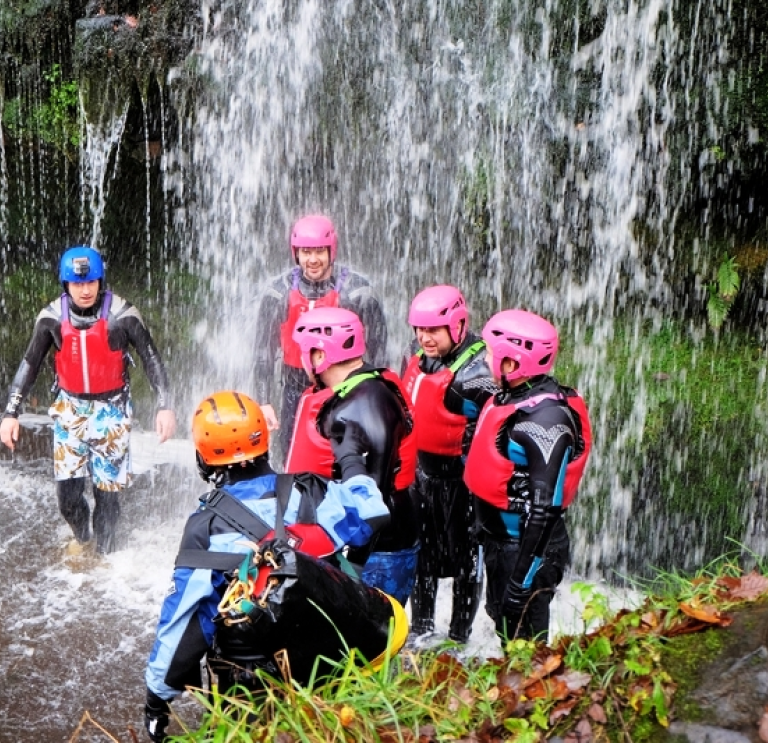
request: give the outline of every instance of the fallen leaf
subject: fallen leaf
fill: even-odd
[[[753,601],[767,593],[768,593],[768,577],[753,572],[741,578],[740,586],[730,591],[731,598]]]
[[[712,624],[720,624],[721,613],[714,605],[704,605],[693,603],[688,604],[683,602],[678,605],[683,613],[698,620]]]
[[[582,718],[577,724],[574,729],[567,734],[564,739],[565,743],[589,743],[592,739],[592,726],[586,718]]]
[[[549,717],[550,726],[554,726],[557,721],[570,714],[573,709],[578,703],[580,699],[573,697],[559,702],[558,702],[552,710]]]
[[[768,743],[768,712],[764,712],[759,723],[758,735],[760,740],[764,743]]]
[[[597,703],[593,703],[588,709],[587,714],[593,721],[598,723],[603,724],[607,723],[607,717],[604,709],[602,705]]]

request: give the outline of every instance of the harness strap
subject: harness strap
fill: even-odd
[[[201,497],[202,508],[212,512],[237,531],[249,537],[257,543],[262,541],[273,529],[262,519],[245,506],[242,502],[222,489],[216,489]],[[177,555],[175,567],[200,568],[219,570],[232,570],[243,561],[243,554],[192,549],[181,549]],[[293,482],[293,475],[276,475],[276,521],[274,531],[276,537],[286,539],[284,513],[290,498]]]

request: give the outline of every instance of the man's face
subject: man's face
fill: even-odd
[[[447,326],[440,326],[438,327],[416,327],[415,330],[418,343],[426,356],[430,358],[437,358],[446,355],[453,347],[453,343]]]
[[[311,281],[322,281],[330,278],[332,271],[332,265],[330,259],[330,251],[329,247],[313,248],[300,247],[295,249],[296,254],[299,265],[305,278]]]
[[[88,309],[92,307],[98,299],[99,285],[98,280],[83,282],[68,282],[68,292],[74,303],[81,309]]]

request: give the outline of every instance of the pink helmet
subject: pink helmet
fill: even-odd
[[[549,372],[554,365],[559,345],[557,329],[545,319],[535,314],[522,310],[506,310],[493,315],[483,328],[482,336],[493,356],[493,374],[499,379],[505,378],[509,383],[519,378],[530,377]],[[518,363],[517,369],[503,376],[501,369],[503,358],[510,358]]]
[[[301,315],[297,321],[292,336],[301,349],[301,356],[306,368],[311,368],[311,352],[316,349],[325,351],[326,356],[321,365],[313,369],[316,374],[320,374],[331,365],[362,356],[366,350],[363,326],[358,316],[354,312],[341,308],[321,307],[309,310]]]
[[[335,229],[331,220],[325,216],[314,215],[301,218],[294,225],[291,231],[290,245],[295,260],[296,256],[296,249],[301,247],[312,248],[320,248],[325,247],[329,248],[331,262],[335,262],[338,241]]]
[[[414,327],[434,327],[447,326],[452,340],[456,344],[460,343],[466,333],[467,327],[468,313],[464,297],[458,289],[449,285],[437,285],[425,289],[415,296],[411,304],[408,317],[408,323]]]

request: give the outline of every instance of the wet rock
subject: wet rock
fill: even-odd
[[[717,631],[724,633],[724,647],[713,660],[696,669],[696,679],[692,689],[674,702],[673,717],[677,710],[691,710],[690,715],[699,719],[684,719],[680,716],[670,726],[669,732],[675,739],[695,743],[761,743],[758,728],[768,696],[768,606],[760,605],[737,611],[731,626]]]

